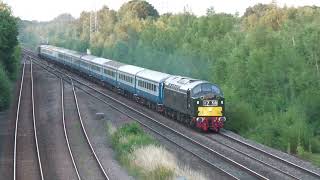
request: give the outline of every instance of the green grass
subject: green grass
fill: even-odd
[[[152,171],[147,171],[133,163],[131,156],[132,152],[139,147],[146,146],[154,144],[155,145],[157,144],[155,140],[150,136],[145,133],[138,123],[130,123],[124,125],[120,128],[115,131],[111,124],[107,124],[107,129],[108,133],[111,137],[112,145],[115,150],[117,154],[117,157],[121,164],[128,170],[129,174],[133,175],[139,179],[154,180],[171,179],[174,175],[174,171],[164,167],[158,167]]]
[[[134,148],[137,148],[151,144],[155,144],[156,143],[154,139],[150,136],[144,133],[144,132],[140,126],[136,123],[130,123],[124,125],[120,128],[114,133],[113,133],[111,137],[112,143],[113,146],[120,157],[124,155],[126,155],[132,152]]]
[[[315,165],[319,167],[320,167],[320,154],[313,153],[307,152],[302,153],[304,154],[299,154],[300,157],[311,162]]]

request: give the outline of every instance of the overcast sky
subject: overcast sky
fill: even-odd
[[[65,13],[70,13],[75,17],[79,17],[81,11],[87,10],[98,9],[105,5],[112,9],[118,10],[123,3],[128,2],[128,0],[1,0],[3,1],[11,6],[13,10],[15,16],[18,16],[22,19],[26,20],[30,20],[47,21],[52,19],[60,14]],[[270,3],[272,0],[146,0],[150,3],[160,12],[160,14],[168,12],[178,13],[179,12],[183,12],[184,7],[190,10],[197,15],[203,15],[206,13],[206,9],[210,7],[214,7],[215,11],[218,12],[234,13],[239,12],[241,15],[245,10],[248,7],[258,3]],[[281,6],[285,4],[288,6],[292,6],[315,5],[320,6],[320,0],[276,0],[277,4]]]

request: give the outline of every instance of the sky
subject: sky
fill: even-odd
[[[122,4],[130,0],[1,0],[11,6],[14,15],[19,17],[24,20],[50,21],[62,13],[68,13],[77,18],[83,10],[89,11],[88,10],[100,9],[103,5],[107,5],[110,9],[118,10]],[[162,14],[168,12],[177,13],[182,12],[185,8],[191,11],[198,16],[205,15],[207,7],[208,8],[213,6],[216,12],[222,12],[234,14],[238,12],[242,15],[245,11],[247,7],[252,6],[258,3],[269,3],[273,0],[146,0],[151,4]],[[284,5],[291,6],[296,6],[313,5],[320,6],[320,0],[275,0],[280,7]]]

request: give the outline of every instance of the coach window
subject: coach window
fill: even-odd
[[[100,68],[98,66],[94,65],[92,65],[92,69],[95,71],[99,72],[100,70]]]

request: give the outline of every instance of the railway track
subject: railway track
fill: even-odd
[[[32,60],[29,65],[24,61],[22,73],[17,107],[16,116],[14,137],[13,170],[13,179],[35,179],[33,180],[39,179],[43,180],[44,179],[39,149],[37,133],[36,119],[35,115],[34,88],[33,83]]]
[[[64,101],[64,86],[63,81],[64,80],[60,79],[61,93],[61,105],[62,119],[62,123],[63,127],[64,135],[68,149],[69,154],[75,171],[77,176],[78,180],[82,180],[81,179],[78,168],[75,162],[74,158],[69,141],[69,139],[66,126],[65,118]]]
[[[76,172],[78,179],[88,179],[90,178],[99,179],[99,178],[108,180],[110,179],[95,151],[87,134],[87,132],[83,122],[79,107],[77,96],[72,80],[70,79],[69,84],[72,86],[68,88],[61,78],[61,107],[63,114],[62,122],[63,124],[65,137],[67,144],[70,156],[72,160],[74,168]],[[87,157],[91,157],[91,160],[87,159],[85,164],[81,163],[81,157],[80,153],[85,149],[87,149],[85,153]],[[87,172],[88,168],[101,172],[100,177],[92,177],[89,172]],[[77,137],[80,133],[82,137],[81,139],[85,139],[86,143],[89,147],[85,147],[80,143],[75,143],[78,142]],[[72,97],[74,107],[69,107],[69,110],[67,110],[64,108],[71,104],[71,100],[70,97]],[[78,132],[75,137],[75,133],[71,133],[72,131],[75,132],[76,128]],[[68,116],[66,112],[66,111],[70,111]],[[74,117],[77,117],[78,120],[75,121]],[[78,153],[78,156],[73,154]],[[73,109],[74,112],[70,114]],[[71,124],[78,124],[72,126]],[[68,90],[70,92],[64,92]],[[97,167],[91,167],[95,165]],[[72,141],[70,141],[70,136],[71,138]],[[97,176],[97,174],[93,175]],[[65,95],[68,94],[68,96]],[[69,97],[69,99],[66,98]]]
[[[218,143],[222,146],[224,146],[233,151],[251,160],[272,170],[281,174],[289,179],[320,179],[320,175],[317,171],[313,171],[303,167],[303,166],[296,164],[278,156],[240,140],[225,133],[221,131],[221,134],[215,135],[213,138],[209,135],[204,135],[212,141]],[[231,163],[243,170],[246,170],[250,174],[260,179],[268,179],[268,176],[264,176],[260,174],[249,168],[240,164],[241,162],[238,163],[230,158]],[[86,88],[95,92],[113,101],[118,101],[117,100],[102,92],[97,89],[91,87],[87,84],[80,81],[79,79],[75,78],[75,81],[81,86],[86,86]],[[123,106],[152,121],[157,122],[154,118],[148,116],[144,113],[137,110],[120,102],[116,102],[120,104]],[[208,152],[219,156],[223,156],[223,154],[218,155],[214,150],[188,137],[183,137],[200,146],[205,146]],[[249,153],[229,144],[221,143],[227,140],[239,145],[240,146],[244,146],[253,153]],[[168,129],[176,134],[179,134],[179,132],[174,132],[176,130],[168,128]],[[220,141],[215,139],[216,136],[221,136]],[[103,102],[111,106],[115,106],[109,102]],[[100,97],[95,97],[101,101],[105,101]],[[261,160],[260,156],[267,157]],[[167,125],[163,124],[160,126],[164,127]],[[135,119],[134,116],[130,118]],[[143,123],[139,122],[141,124],[145,126]],[[258,152],[258,155],[254,154]],[[270,158],[267,161],[266,158]],[[237,176],[233,177],[237,179]]]
[[[306,168],[302,166],[289,161],[277,155],[271,153],[267,151],[246,142],[227,133],[223,131],[221,131],[221,133],[213,136],[211,135],[206,135],[209,139],[229,148],[234,150],[241,154],[261,163],[271,168],[284,174],[293,179],[320,179],[320,173]],[[245,147],[247,151],[241,150],[243,151],[239,150],[238,146],[236,147],[235,148],[234,144]],[[226,141],[232,142],[233,145],[225,143]],[[217,136],[220,137],[218,141],[216,138]],[[267,162],[266,159],[270,159]],[[261,157],[266,157],[262,159]]]
[[[72,77],[57,69],[50,66],[45,65],[41,64],[43,62],[37,62],[39,66],[41,66],[50,72],[55,74],[60,77],[64,77],[64,80],[72,84],[68,78],[73,80],[77,84],[76,87],[82,90],[88,94],[94,97],[119,112],[124,114],[132,119],[138,119],[135,117],[142,117],[148,121],[137,120],[139,123],[148,129],[169,141],[175,144],[179,147],[184,149],[188,152],[192,154],[211,166],[226,174],[228,176],[233,179],[268,179],[268,178],[227,157],[197,141],[191,138],[160,122],[140,111],[123,103],[116,99],[83,82],[77,78]],[[184,144],[188,144],[189,147],[192,146],[192,148],[186,149]],[[223,166],[221,163],[217,163],[217,161],[224,161]],[[160,131],[157,129],[165,129],[166,133],[164,131]],[[218,158],[218,159],[210,159],[213,157]],[[174,141],[173,134],[176,138]],[[183,138],[184,142],[180,143]],[[194,149],[199,149],[195,152]],[[37,58],[33,56],[34,59],[38,59]],[[112,103],[109,103],[111,99]],[[122,106],[122,108],[118,106]],[[126,110],[122,109],[125,108]]]

